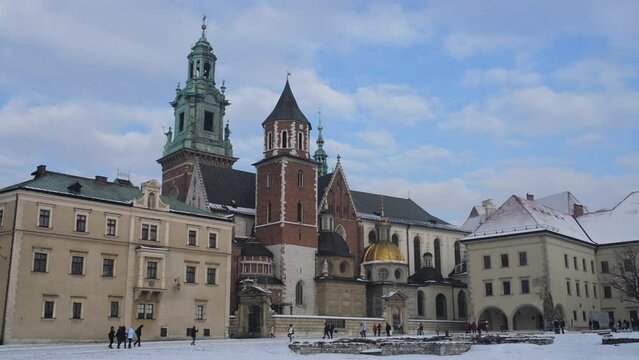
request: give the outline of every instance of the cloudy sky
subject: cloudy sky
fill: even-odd
[[[207,14],[208,37],[218,58],[216,81],[225,80],[231,105],[228,111],[238,169],[252,171],[251,164],[261,157],[261,123],[273,108],[290,70],[292,88],[305,115],[316,124],[320,106],[331,167],[340,153],[351,188],[411,198],[433,214],[453,223],[463,222],[471,206],[488,197],[500,203],[512,194],[534,193],[538,197],[569,190],[592,209],[611,207],[631,191],[639,190],[639,15],[639,1],[531,1],[527,6],[513,1],[330,1],[20,1],[0,0],[0,188],[26,179],[39,163],[52,170],[92,177],[98,174],[114,178],[118,169],[130,170],[133,182],[162,177],[156,159],[160,158],[164,140],[162,127],[173,126],[171,102],[177,82],[184,82],[187,70],[186,55],[199,36],[202,14]]]

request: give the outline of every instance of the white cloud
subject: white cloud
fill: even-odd
[[[542,78],[541,74],[535,72],[518,69],[493,68],[486,70],[479,70],[475,69],[466,71],[462,79],[462,85],[467,86],[479,86],[492,84],[501,85],[529,86],[538,84],[541,82]]]
[[[354,97],[359,107],[369,111],[373,118],[387,121],[391,120],[395,123],[409,124],[431,119],[434,115],[433,104],[437,103],[437,99],[426,99],[410,87],[406,85],[388,84],[384,84],[373,87],[359,87],[354,95]]]
[[[447,36],[444,42],[444,49],[454,58],[459,60],[469,58],[478,55],[492,54],[496,52],[506,51],[510,51],[523,48],[527,43],[525,38],[517,35],[501,33],[495,34],[470,34],[458,32]]]
[[[599,60],[583,60],[570,65],[570,66],[559,69],[551,74],[557,80],[561,82],[577,86],[581,88],[597,88],[602,87],[606,89],[619,90],[624,88],[627,82],[639,76],[639,68],[636,66],[623,65]]]
[[[438,128],[446,130],[461,130],[471,132],[483,133],[501,137],[506,132],[506,125],[504,121],[498,117],[487,112],[481,111],[475,106],[465,106],[461,111],[452,114],[445,120],[439,123]]]

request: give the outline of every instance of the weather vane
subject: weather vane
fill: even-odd
[[[291,75],[290,71],[287,70],[287,81],[288,81]]]

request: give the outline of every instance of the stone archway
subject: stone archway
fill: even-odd
[[[561,304],[557,304],[555,307],[553,316],[554,314],[555,319],[560,319],[566,319],[566,314],[564,309],[562,305]],[[553,319],[549,319],[550,321],[555,320]]]
[[[270,291],[254,286],[248,286],[238,292],[238,309],[235,313],[237,321],[235,329],[230,329],[234,336],[239,338],[246,337],[265,337],[269,335],[268,328],[273,324],[271,306],[271,298],[272,294]]]
[[[488,328],[490,330],[496,331],[501,330],[508,330],[508,319],[505,313],[500,309],[496,307],[489,307],[482,310],[478,318],[479,322],[487,322]]]
[[[536,307],[532,305],[522,305],[516,309],[513,313],[512,320],[512,326],[513,330],[540,330],[544,328],[544,321],[543,316],[540,310]]]

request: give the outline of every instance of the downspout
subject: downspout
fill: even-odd
[[[18,208],[18,199],[19,195],[16,192],[16,199],[14,212],[13,227],[13,231],[10,250],[8,255],[9,259],[8,268],[6,289],[5,290],[5,301],[2,318],[3,320],[2,324],[2,328],[0,332],[0,345],[4,344],[5,332],[7,318],[6,318],[8,302],[9,288],[10,281],[11,275],[11,270],[13,250],[15,241],[16,231],[17,218]]]

